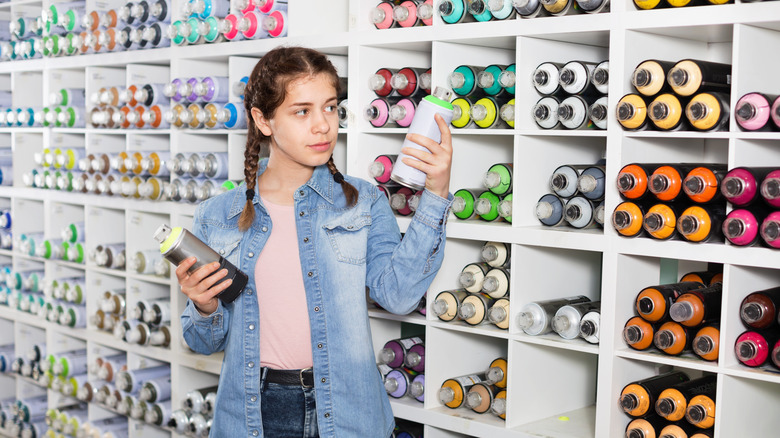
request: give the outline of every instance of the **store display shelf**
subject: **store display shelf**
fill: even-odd
[[[425,325],[426,321],[426,317],[416,312],[405,315],[400,315],[394,314],[382,309],[376,308],[372,308],[372,304],[369,304],[368,314],[370,318],[375,318],[389,320],[422,325]]]
[[[46,321],[41,319],[36,316],[26,312],[22,312],[14,309],[12,309],[5,305],[0,305],[0,318],[20,322],[27,325],[43,329],[47,329],[48,325]]]
[[[233,133],[246,134],[243,130],[217,129],[176,129],[176,131],[188,134],[195,135],[227,135]],[[138,130],[134,131],[128,131],[128,133],[142,132],[146,131],[147,132],[155,133],[155,130]]]
[[[360,132],[370,134],[389,134],[406,135],[409,129],[397,127],[389,127],[387,128],[369,128],[361,129]]]
[[[644,131],[623,131],[623,135],[626,137],[635,138],[643,138],[666,139],[676,138],[695,139],[727,139],[731,137],[732,133],[725,131],[710,132],[690,131],[659,131],[648,130]]]
[[[7,256],[9,257],[14,255],[16,254],[12,251],[14,250],[6,249],[0,249],[0,256]]]
[[[144,432],[143,430],[144,426],[148,426],[161,431],[169,432],[175,434],[175,432],[173,429],[166,426],[159,426],[144,422],[139,419],[134,419],[126,413],[122,413],[115,409],[108,406],[104,404],[100,404],[95,402],[92,402],[87,405],[98,407],[106,411],[120,416],[127,417],[129,427],[139,432]],[[130,424],[136,421],[136,427]]]
[[[479,414],[465,408],[451,409],[443,406],[431,409],[424,409],[421,403],[411,399],[391,399],[391,406],[396,417],[446,429],[471,436],[498,438],[510,437],[519,438],[529,438],[534,435],[520,435],[507,429],[505,421],[489,413]]]
[[[183,352],[176,356],[181,358],[181,364],[186,367],[215,374],[219,374],[221,371],[222,363],[224,356],[224,352],[218,352],[208,356],[198,354],[191,352]]]
[[[28,260],[38,262],[44,262],[49,261],[51,260],[40,257],[35,256],[31,256],[27,254],[24,254],[19,251],[12,251],[14,257],[18,257],[16,258],[21,259]]]
[[[86,269],[86,265],[82,263],[78,263],[61,260],[55,260],[53,261],[60,265],[71,268],[83,270]]]
[[[206,44],[191,46],[173,47],[165,50],[171,50],[176,58],[201,59],[207,58],[225,59],[229,56],[259,56],[280,45],[291,46],[305,46],[320,50],[329,54],[347,54],[347,48],[354,35],[345,32],[332,31],[319,34],[314,38],[310,36],[292,36],[283,38],[236,41],[214,44]]]
[[[24,382],[31,385],[46,389],[48,389],[47,387],[42,385],[36,380],[30,377],[25,376],[20,374],[12,373],[6,373],[6,375],[15,377],[18,381]]]
[[[776,132],[754,132],[738,131],[732,135],[738,139],[753,140],[780,140],[780,133]]]
[[[504,339],[508,339],[509,335],[507,330],[501,329],[488,322],[479,325],[473,326],[461,321],[457,321],[445,322],[437,319],[429,322],[430,326],[448,330],[461,332],[471,334]]]
[[[86,128],[86,133],[90,134],[94,134],[123,135],[131,134],[154,135],[169,135],[172,130],[170,129],[108,129],[90,128]],[[204,130],[205,133],[208,130]]]
[[[162,277],[154,275],[150,275],[138,274],[134,272],[127,271],[125,276],[129,279],[133,279],[140,280],[145,282],[158,284],[162,285],[171,286],[177,284],[175,278],[176,277]]]
[[[63,191],[20,187],[12,187],[2,186],[0,190],[0,197],[11,197],[42,201],[48,201],[103,208],[123,210],[129,210],[157,214],[171,214],[175,213],[192,216],[198,205],[180,202],[156,201],[139,200],[128,198],[90,194],[62,192]]]
[[[564,339],[554,333],[537,336],[532,336],[521,333],[511,335],[511,339],[523,342],[569,350],[598,355],[599,353],[599,344],[591,344],[579,338],[571,340]]]
[[[0,318],[16,321],[31,326],[54,331],[76,339],[88,340],[90,331],[84,328],[73,328],[53,323],[40,318],[36,315],[8,308],[7,306],[0,306]]]
[[[464,129],[452,128],[450,132],[454,135],[504,135],[502,136],[514,135],[517,133],[514,129],[508,128],[483,129],[475,128],[466,128]]]
[[[113,334],[106,332],[94,330],[90,330],[88,339],[113,348],[119,348],[128,352],[151,358],[159,361],[171,363],[172,353],[170,348],[163,348],[152,346],[141,346],[133,344],[129,344],[116,338]]]
[[[513,235],[511,224],[502,221],[488,222],[479,219],[469,220],[460,220],[451,215],[447,223],[447,238],[453,238],[470,240],[493,241],[499,241],[510,242]]]
[[[51,127],[53,128],[48,128],[50,129],[52,133],[77,134],[84,134],[87,132],[87,128],[77,128],[55,127]]]
[[[521,130],[517,130],[516,133],[522,136],[558,137],[607,137],[608,133],[608,130],[593,129],[587,130],[577,130],[555,129],[546,130],[540,129],[525,129]]]
[[[604,31],[605,35],[597,38],[580,40],[585,44],[606,46],[608,39],[608,31],[617,15],[606,12],[597,14],[574,14],[562,16],[542,16],[526,19],[519,17],[513,20],[482,22],[473,22],[454,25],[444,25],[440,22],[436,23],[440,32],[437,36],[437,40],[447,40],[455,42],[462,42],[465,36],[472,36],[476,39],[501,37],[508,34],[522,36],[530,35],[566,41],[570,38],[575,39],[574,34],[582,32]]]
[[[41,0],[11,0],[13,1],[3,2],[5,3],[0,3],[0,9],[3,8],[7,8],[25,5],[37,5],[41,4]]]
[[[8,127],[0,127],[0,133],[43,133],[46,128],[39,127],[35,128]]]
[[[692,369],[714,373],[718,373],[720,369],[717,362],[711,362],[705,361],[691,354],[676,356],[672,356],[656,351],[642,351],[642,352],[624,349],[619,349],[614,352],[616,356],[630,359],[639,360],[646,362],[669,365],[675,367]]]
[[[123,269],[113,269],[109,268],[101,267],[91,264],[87,265],[87,269],[92,272],[95,272],[112,276],[126,278],[128,273]]]
[[[595,404],[583,408],[571,411],[513,428],[510,430],[533,437],[578,438],[584,438],[595,437],[596,412],[597,410]]]
[[[79,68],[83,68],[89,66],[108,66],[123,65],[140,61],[138,55],[138,51],[131,51],[127,52],[117,52],[93,54],[79,55],[67,57],[49,58],[42,60],[46,69]],[[143,63],[165,65],[169,64],[173,54],[173,48],[157,48],[143,51]],[[3,71],[6,64],[12,64],[16,61],[10,63],[0,64],[0,71]]]
[[[608,238],[604,236],[603,228],[594,228],[581,230],[569,227],[547,227],[541,226],[532,226],[516,227],[512,228],[512,232],[518,234],[519,238],[511,241],[518,244],[567,249],[593,251],[604,251],[608,244]]]
[[[764,2],[734,3],[730,4],[649,10],[636,10],[632,4],[622,17],[625,27],[630,29],[645,28],[681,27],[694,26],[715,26],[723,24],[764,22],[769,17],[780,17],[780,4],[773,1]]]
[[[776,250],[758,247],[739,247],[718,243],[702,243],[698,244],[684,241],[657,241],[646,238],[624,238],[615,236],[616,241],[615,246],[619,254],[624,254],[657,257],[668,257],[673,254],[675,258],[696,261],[734,264],[748,266],[776,269],[780,264],[780,253]]]
[[[759,380],[780,385],[780,370],[769,365],[757,368],[752,368],[737,364],[733,366],[722,369],[721,372],[728,375],[754,380]]]

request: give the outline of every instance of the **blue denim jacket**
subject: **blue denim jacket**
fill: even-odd
[[[320,437],[389,437],[393,428],[393,414],[376,365],[366,304],[366,285],[370,290],[370,296],[388,311],[404,315],[413,310],[431,283],[443,260],[446,222],[453,195],[446,200],[426,190],[403,240],[387,199],[375,186],[361,179],[345,177],[360,193],[356,206],[349,208],[340,185],[336,184],[325,165],[316,168],[311,179],[294,194],[299,251],[310,321],[318,421]],[[201,203],[194,214],[193,233],[249,275],[248,285],[238,299],[227,306],[220,302],[218,309],[207,317],[201,316],[189,299],[181,317],[184,338],[193,350],[203,355],[225,350],[211,437],[263,437],[260,407],[260,387],[259,315],[254,274],[256,259],[272,230],[271,220],[256,194],[254,200],[256,216],[251,228],[243,233],[238,230],[238,219],[246,201],[245,191],[238,188]],[[260,175],[265,169],[267,160],[262,160],[258,171]]]

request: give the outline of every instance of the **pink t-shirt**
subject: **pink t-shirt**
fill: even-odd
[[[311,347],[310,326],[300,260],[294,211],[294,206],[282,206],[263,200],[264,205],[272,221],[272,231],[256,262],[255,279],[259,308],[261,365],[276,369],[299,369],[311,367],[313,363]]]

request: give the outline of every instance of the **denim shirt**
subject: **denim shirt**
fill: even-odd
[[[390,313],[405,314],[413,310],[430,285],[443,260],[446,222],[452,199],[451,193],[446,200],[426,190],[403,240],[387,199],[373,184],[357,178],[345,177],[360,192],[357,204],[350,208],[339,184],[335,183],[327,167],[316,167],[310,180],[294,193],[297,236],[310,324],[318,424],[321,437],[389,437],[394,427],[393,413],[376,364],[366,303],[366,285],[372,298]],[[238,219],[246,201],[245,190],[237,189],[200,203],[194,214],[193,233],[248,275],[248,285],[234,302],[226,305],[221,302],[214,313],[204,318],[189,300],[181,316],[184,339],[193,350],[204,355],[225,350],[219,383],[211,437],[263,437],[260,401],[259,309],[255,291],[254,265],[272,230],[271,220],[258,196],[253,199],[256,216],[249,230],[242,232],[238,230]],[[257,175],[265,170],[267,160],[262,160]]]

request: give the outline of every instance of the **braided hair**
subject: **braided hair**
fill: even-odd
[[[325,55],[315,50],[301,47],[277,47],[269,52],[260,59],[252,71],[245,89],[244,105],[249,119],[247,140],[244,155],[244,174],[247,191],[247,200],[238,222],[240,231],[245,231],[253,224],[255,211],[252,202],[255,192],[260,155],[269,144],[270,138],[262,133],[252,120],[251,111],[256,107],[266,119],[272,119],[276,110],[284,101],[288,85],[300,76],[312,76],[325,73],[331,77],[333,85],[338,95],[341,85],[335,68]],[[359,193],[356,188],[344,180],[343,175],[337,170],[332,155],[326,164],[335,181],[341,185],[349,206],[355,206]]]

